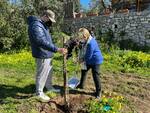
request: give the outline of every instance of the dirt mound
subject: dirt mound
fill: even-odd
[[[118,74],[113,74],[107,73],[109,74],[105,74],[101,75],[102,89],[102,96],[104,91],[113,92],[118,93],[116,94],[121,95],[127,100],[124,107],[123,108],[123,113],[135,112],[140,113],[150,113],[150,81],[149,83],[150,79],[149,77],[144,77],[136,75],[130,74],[122,74],[124,73]],[[69,101],[68,99],[69,105],[66,107],[64,104],[64,100],[62,96],[57,96],[57,97],[52,99],[50,102],[46,103],[41,103],[38,105],[37,105],[39,113],[88,113],[87,110],[87,108],[85,106],[85,102],[88,100],[93,99],[95,98],[93,94],[95,90],[93,81],[91,76],[89,75],[87,79],[85,89],[82,91],[75,90],[73,91],[69,91]]]
[[[68,103],[67,107],[65,104],[64,106],[64,100],[62,96],[59,96],[53,99],[47,103],[42,103],[39,105],[38,106],[40,113],[87,113],[87,110],[85,108],[85,101],[89,100],[90,99],[94,98],[94,97],[86,95],[80,94],[75,95],[73,94],[69,94],[68,97]]]
[[[126,106],[124,108],[123,113],[135,112],[136,113],[150,113],[150,77],[146,77],[133,74],[127,73],[123,73],[117,74],[113,73],[111,74],[110,73],[102,75],[102,80],[103,90],[109,90],[111,92],[117,92],[115,93],[123,95],[127,100]]]

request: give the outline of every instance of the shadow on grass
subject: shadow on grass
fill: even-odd
[[[94,96],[94,93],[90,92],[86,92],[83,88],[82,90],[78,89],[69,89],[69,94],[82,94],[87,95]],[[61,92],[62,97],[64,93],[64,89],[63,86],[54,85],[54,88],[62,90],[61,91]]]
[[[6,85],[1,85],[0,83],[0,103],[3,103],[4,100],[9,97],[16,99],[24,99],[29,98],[33,96],[34,96],[35,92],[35,84],[31,84],[22,88],[16,86]],[[93,96],[94,94],[90,92],[86,92],[83,90],[73,89],[69,89],[69,94],[80,94],[89,95]],[[61,93],[59,93],[63,96],[64,89],[63,86],[55,85],[54,86],[54,87],[61,90]]]
[[[33,95],[35,92],[35,85],[33,84],[26,86],[22,88],[14,86],[8,85],[1,85],[0,83],[0,100],[4,100],[5,98],[10,97],[17,99],[23,99],[28,98],[32,96],[33,96]]]

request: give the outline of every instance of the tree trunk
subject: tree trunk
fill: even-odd
[[[66,63],[66,55],[63,55],[63,70],[64,84],[64,95],[63,93],[64,99],[64,104],[67,108],[68,105],[67,98],[67,76]],[[64,42],[65,40],[63,36],[63,38],[63,48],[64,46]]]

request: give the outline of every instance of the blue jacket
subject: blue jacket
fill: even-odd
[[[85,54],[85,60],[87,65],[92,65],[101,64],[103,61],[103,57],[99,48],[97,41],[96,42],[95,38],[91,38],[91,39],[87,45],[87,48]]]
[[[46,59],[47,58],[51,58],[53,56],[53,52],[57,52],[57,47],[53,45],[55,44],[52,43],[51,35],[49,34],[49,30],[48,28],[41,20],[34,16],[29,16],[28,19],[28,32],[31,45],[32,52],[32,56],[36,58]]]

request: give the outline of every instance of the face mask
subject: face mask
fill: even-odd
[[[45,25],[48,27],[51,27],[52,26],[52,22],[51,21],[47,21],[46,23],[45,21]]]
[[[86,40],[82,39],[79,41],[79,43],[84,45],[86,42]]]

